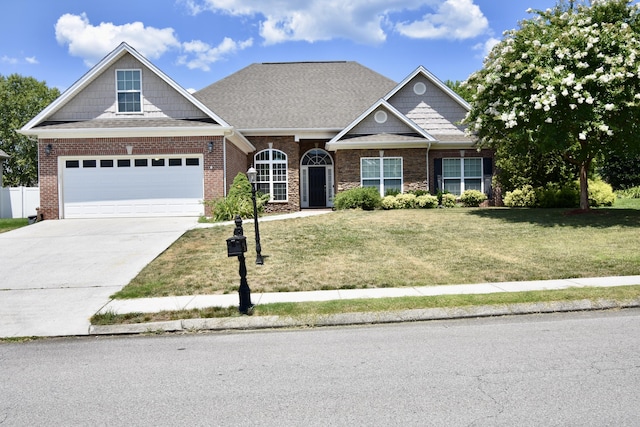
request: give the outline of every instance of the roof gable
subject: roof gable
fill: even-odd
[[[435,138],[404,115],[384,99],[380,99],[346,127],[327,144],[327,149],[332,150],[369,147],[404,148],[429,145]]]
[[[383,98],[390,103],[406,116],[432,135],[454,135],[463,136],[465,127],[460,124],[470,109],[469,104],[424,67],[420,66],[401,83]]]
[[[81,121],[97,119],[116,119],[115,100],[115,69],[143,69],[142,83],[143,109],[144,113],[140,115],[119,116],[132,119],[149,118],[198,119],[207,119],[222,127],[231,128],[228,124],[126,43],[122,43],[70,87],[57,99],[24,126],[22,130],[27,132],[41,124],[52,121]]]

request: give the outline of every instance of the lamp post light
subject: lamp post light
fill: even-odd
[[[247,279],[247,271],[244,253],[247,249],[246,237],[243,235],[242,220],[239,215],[236,215],[235,220],[236,227],[235,227],[233,237],[227,239],[228,257],[238,257],[239,263],[240,286],[238,290],[239,296],[239,312],[243,314],[251,314],[254,306],[251,301],[250,290]]]
[[[261,252],[261,247],[259,229],[258,217],[256,196],[257,176],[257,171],[252,165],[247,172],[247,176],[251,185],[252,191],[252,196],[254,219],[255,238],[256,244],[256,265],[263,265],[264,261]]]

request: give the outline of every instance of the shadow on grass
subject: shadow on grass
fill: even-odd
[[[611,209],[607,208],[593,209],[586,212],[567,209],[516,208],[491,208],[489,209],[480,209],[471,211],[470,214],[478,217],[513,223],[527,223],[545,227],[554,227],[559,226],[580,228],[584,227],[603,228],[621,227],[630,228],[640,228],[640,209]]]

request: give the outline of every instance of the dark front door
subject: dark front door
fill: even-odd
[[[309,167],[309,207],[326,207],[326,167]]]

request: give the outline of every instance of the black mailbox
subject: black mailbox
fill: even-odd
[[[242,235],[235,235],[227,239],[228,257],[235,257],[243,255],[244,252],[247,252],[247,246],[246,237]]]

